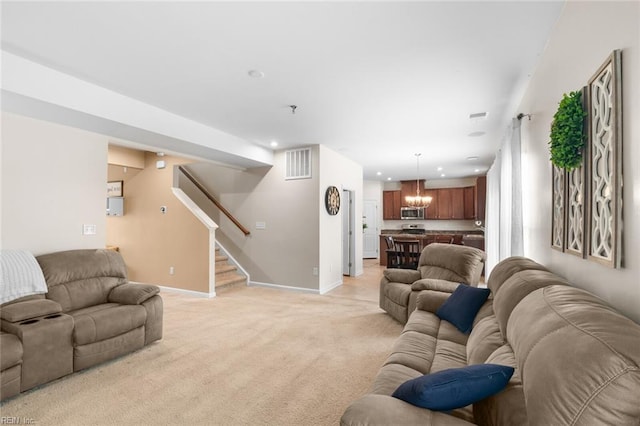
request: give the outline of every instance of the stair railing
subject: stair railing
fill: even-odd
[[[187,169],[182,166],[178,166],[179,171],[183,173],[211,202],[224,214],[243,232],[245,236],[249,235],[250,231],[245,227],[205,188]]]

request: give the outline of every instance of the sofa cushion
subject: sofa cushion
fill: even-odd
[[[505,281],[498,294],[494,296],[494,309],[498,323],[503,336],[506,334],[507,323],[512,312],[516,305],[526,296],[537,289],[556,284],[561,285],[570,285],[567,281],[548,271],[534,270],[526,270],[517,273],[513,276]]]
[[[464,285],[459,285],[451,295],[437,311],[436,315],[442,319],[447,321],[454,325],[465,334],[470,332],[476,315],[488,297],[490,293],[489,289],[472,287]]]
[[[493,364],[481,364],[459,368],[449,369],[419,377],[403,383],[392,395],[413,405],[439,411],[447,411],[466,406],[499,392],[505,387],[514,371],[512,367]]]
[[[534,291],[524,298],[513,310],[507,326],[507,339],[513,348],[518,368],[521,374],[530,424],[637,424],[640,414],[638,391],[640,387],[640,326],[617,312],[595,296],[583,290],[564,285],[553,285]]]
[[[144,307],[140,305],[131,305],[104,304],[68,313],[73,316],[75,323],[73,334],[75,346],[79,346],[101,341],[126,333],[139,327],[143,326],[146,320],[146,311]]]
[[[518,425],[525,425],[529,424],[522,382],[515,360],[514,354],[512,349],[507,343],[494,351],[487,359],[487,363],[498,364],[513,367],[515,370],[511,378],[505,388],[500,392],[473,404],[473,413],[475,422],[480,425],[487,426]]]
[[[505,343],[502,335],[500,332],[495,315],[491,315],[480,320],[473,328],[469,336],[466,348],[467,354],[467,363],[470,365],[484,363],[493,352]]]
[[[499,290],[503,283],[517,273],[526,270],[533,270],[548,271],[545,267],[534,261],[528,258],[519,256],[514,256],[503,260],[494,267],[487,281],[487,287],[491,290],[494,297],[498,294]]]
[[[127,283],[125,263],[120,253],[109,250],[93,249],[64,251],[38,256],[37,260],[41,267],[49,290],[47,298],[56,301],[62,306],[63,312],[67,312],[107,302],[108,295],[114,287]]]
[[[409,296],[411,292],[411,286],[403,283],[389,282],[384,288],[385,295],[388,299],[397,304],[401,306],[407,306],[408,304]]]

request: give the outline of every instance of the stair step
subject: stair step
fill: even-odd
[[[226,262],[228,259],[228,257],[223,255],[216,254],[215,257],[215,262]]]
[[[242,284],[246,284],[246,277],[239,274],[231,275],[220,279],[216,275],[216,280],[215,287],[217,291],[222,288],[226,288]]]
[[[224,274],[229,272],[233,272],[237,271],[237,269],[234,265],[226,264],[216,265],[216,276]]]

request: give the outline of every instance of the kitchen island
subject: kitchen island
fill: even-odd
[[[404,229],[382,229],[380,236],[380,248],[379,265],[387,266],[387,255],[386,251],[387,247],[385,237],[390,236],[399,241],[416,240],[420,243],[420,251],[427,245],[434,242],[447,242],[456,244],[467,245],[484,250],[484,233],[481,229],[467,230],[428,230],[420,229],[419,232],[414,232]]]

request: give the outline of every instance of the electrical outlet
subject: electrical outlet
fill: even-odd
[[[83,235],[96,235],[97,233],[97,227],[96,225],[88,224],[84,224],[83,227]]]
[[[312,272],[313,276],[318,276],[319,274],[319,272],[318,267],[313,267]]]
[[[169,274],[172,275],[174,275],[175,271],[174,267],[172,266],[170,266],[169,270]]]

